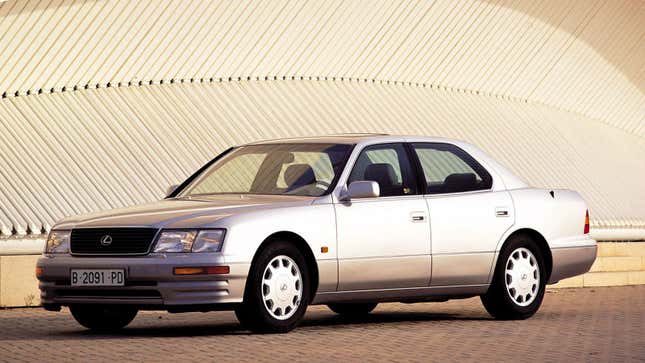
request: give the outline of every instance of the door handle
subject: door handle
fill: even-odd
[[[412,222],[421,222],[425,221],[426,215],[425,217],[425,213],[421,212],[412,212],[411,214],[411,218]]]

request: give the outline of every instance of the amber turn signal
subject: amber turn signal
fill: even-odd
[[[586,212],[584,228],[584,234],[588,234],[590,231],[590,222],[588,209]]]
[[[36,267],[35,270],[35,274],[37,278],[43,277],[42,276],[44,272],[44,268],[42,267]]]
[[[206,267],[175,267],[173,271],[174,275],[201,275],[222,274],[227,274],[231,271],[229,266],[208,266]]]

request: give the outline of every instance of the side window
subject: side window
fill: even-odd
[[[368,180],[375,181],[379,184],[380,192],[380,196],[395,196],[416,194],[416,184],[410,163],[408,159],[406,151],[402,144],[381,144],[366,147],[359,156],[353,168],[348,180],[348,184],[354,181],[363,180]]]
[[[491,189],[492,185],[492,178],[488,172],[472,157],[466,152],[454,145],[441,143],[415,143],[413,147],[421,165],[427,186],[426,194],[452,193]]]

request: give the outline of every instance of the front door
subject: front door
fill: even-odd
[[[402,143],[367,146],[362,152],[354,165],[347,183],[359,180],[371,180],[379,183],[380,197],[357,199],[335,205],[337,222],[339,271],[339,291],[417,287],[428,286],[430,277],[430,233],[426,203],[423,197],[419,194],[415,174],[411,166],[407,150]]]

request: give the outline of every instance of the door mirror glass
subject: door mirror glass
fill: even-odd
[[[176,184],[168,187],[166,191],[166,197],[170,196],[179,186],[180,185]]]
[[[348,188],[348,195],[349,199],[371,198],[375,198],[380,195],[380,191],[379,184],[374,181],[368,181],[362,180],[360,181],[355,181],[351,183]]]

